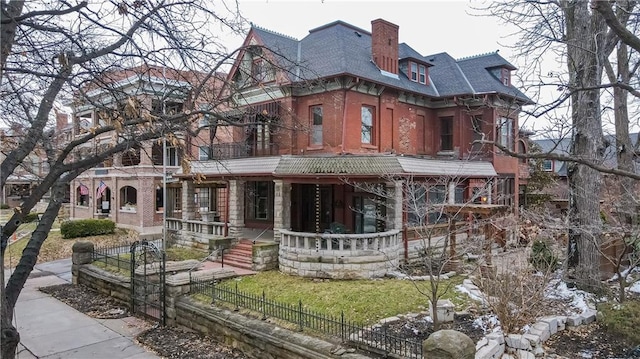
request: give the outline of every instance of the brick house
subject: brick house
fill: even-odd
[[[495,52],[457,60],[445,52],[423,56],[407,44],[398,42],[399,26],[378,18],[369,32],[339,20],[314,29],[301,40],[253,26],[229,74],[228,80],[237,92],[228,115],[246,124],[232,129],[232,142],[209,146],[207,160],[192,162],[189,175],[178,171],[174,176],[181,179],[181,188],[175,188],[172,195],[182,198],[179,212],[169,209],[169,229],[198,243],[216,234],[254,239],[273,238],[279,245],[279,266],[282,271],[309,276],[349,277],[354,276],[376,277],[385,274],[385,262],[393,264],[409,257],[412,219],[405,207],[407,189],[411,181],[433,182],[433,191],[423,195],[421,200],[457,203],[502,204],[517,209],[521,162],[478,140],[495,141],[512,149],[518,149],[518,114],[521,107],[532,102],[510,82],[515,67]],[[360,257],[352,261],[337,257]],[[355,270],[355,263],[367,263]]]
[[[165,141],[147,141],[123,153],[116,154],[94,168],[77,177],[70,185],[70,219],[93,218],[107,218],[113,220],[120,227],[133,229],[144,235],[158,236],[162,234],[165,200],[163,172],[169,176],[178,170],[184,158],[198,157],[199,144],[210,142],[208,129],[204,128],[195,139],[179,133]],[[134,68],[106,73],[102,79],[104,87],[88,91],[86,96],[90,99],[83,102],[75,101],[73,107],[71,137],[76,138],[96,127],[107,124],[115,116],[124,115],[124,100],[138,99],[141,111],[151,115],[163,113],[169,115],[182,113],[185,103],[189,98],[193,85],[201,74],[151,66],[140,66]],[[113,131],[101,135],[80,146],[75,156],[81,156],[117,140],[117,134]],[[218,131],[218,136],[224,137],[224,131]],[[185,117],[185,126],[194,126],[187,122]],[[213,77],[213,84],[220,79]]]

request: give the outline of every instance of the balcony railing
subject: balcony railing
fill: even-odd
[[[225,236],[225,222],[206,222],[195,220],[187,220],[172,218],[166,218],[166,225],[167,229],[179,232],[188,232],[196,234],[220,236]]]
[[[295,232],[281,229],[281,248],[288,250],[303,250],[324,251],[325,254],[343,255],[351,252],[351,254],[362,251],[377,251],[396,250],[400,244],[399,230],[392,230],[384,232],[361,234],[320,234],[301,232]]]
[[[211,148],[211,154],[210,158],[214,160],[230,159],[276,155],[280,152],[277,144],[258,143],[259,144],[248,144],[244,142],[236,142],[234,143],[213,144]]]

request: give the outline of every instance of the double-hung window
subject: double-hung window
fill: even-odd
[[[311,139],[310,144],[316,146],[321,146],[323,143],[323,110],[322,106],[311,106]]]
[[[375,120],[373,107],[366,106],[362,106],[361,111],[361,143],[366,144],[374,144],[374,122]]]

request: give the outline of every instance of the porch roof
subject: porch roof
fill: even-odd
[[[436,176],[455,176],[479,178],[493,177],[498,176],[491,162],[475,161],[438,160],[392,155],[334,155],[332,156],[294,156],[258,157],[213,161],[192,161],[192,173],[200,173],[207,176],[248,175],[301,176],[343,176],[347,175],[362,176],[403,175]]]

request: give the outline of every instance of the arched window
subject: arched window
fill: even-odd
[[[525,141],[520,140],[519,142],[518,140],[518,153],[522,154],[526,154],[527,153],[526,146],[524,142]],[[521,158],[520,157],[519,162],[524,163],[528,162],[526,158]]]
[[[89,204],[89,188],[83,184],[81,182],[80,184],[76,189],[76,205],[81,206],[88,206]]]
[[[137,201],[137,191],[134,187],[130,186],[125,186],[120,189],[120,208],[123,210],[136,211]]]
[[[140,149],[138,148],[132,148],[122,153],[122,165],[125,166],[135,166],[140,164]]]

